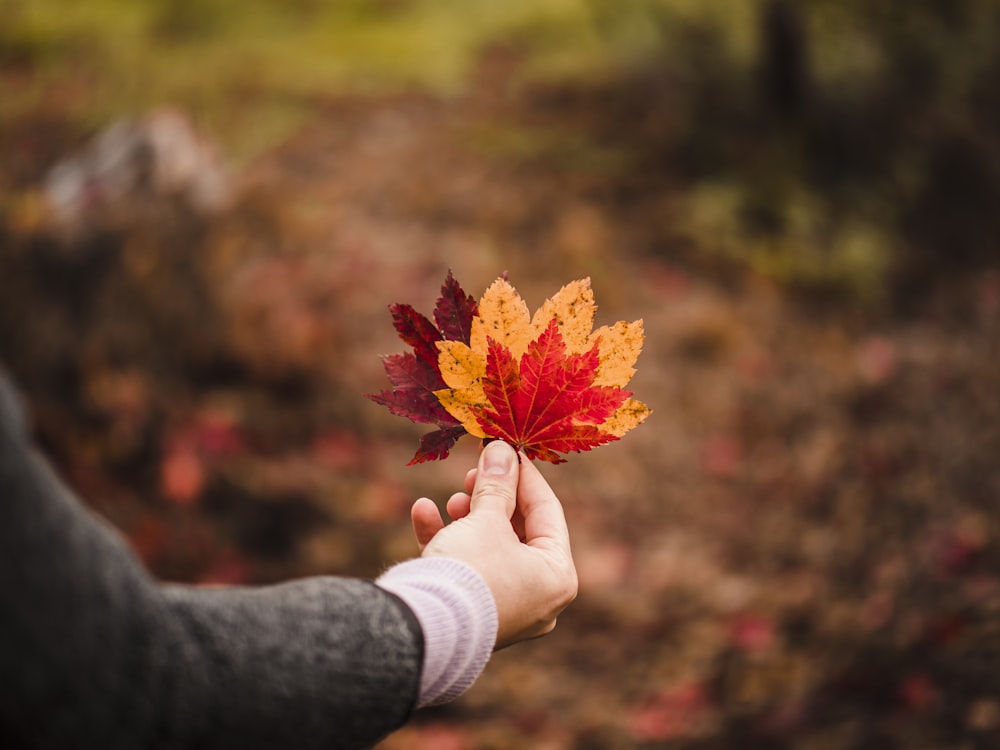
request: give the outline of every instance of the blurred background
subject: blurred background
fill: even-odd
[[[363,398],[387,385],[378,355],[401,350],[386,305],[404,301],[429,314],[448,268],[474,297],[504,271],[533,308],[570,279],[592,277],[600,324],[644,318],[648,339],[632,386],[655,414],[622,441],[542,469],[567,507],[582,592],[551,637],[496,654],[480,682],[456,704],[424,712],[380,745],[381,750],[680,748],[688,749],[993,748],[1000,746],[1000,70],[1000,5],[991,1],[742,0],[288,0],[0,0],[0,357],[27,398],[38,442],[85,501],[118,526],[158,577],[195,583],[256,584],[321,573],[369,576],[414,553],[407,508],[421,494],[444,502],[476,459],[477,446],[467,437],[447,461],[406,468],[422,430]]]

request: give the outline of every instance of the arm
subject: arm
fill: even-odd
[[[156,584],[116,533],[84,509],[29,447],[11,391],[0,381],[0,676],[0,747],[14,746],[130,748],[151,747],[272,748],[344,748],[365,746],[402,724],[415,704],[424,647],[418,622],[398,598],[368,582],[349,579],[316,578],[260,589],[209,590]]]

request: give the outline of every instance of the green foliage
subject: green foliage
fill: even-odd
[[[195,112],[203,123],[215,130],[235,153],[249,156],[265,148],[297,122],[314,100],[332,92],[383,90],[412,84],[442,92],[459,91],[480,49],[492,39],[537,28],[563,28],[556,47],[579,46],[592,56],[599,50],[586,35],[589,16],[584,2],[553,0],[496,3],[483,0],[460,3],[449,0],[349,0],[333,3],[306,0],[278,3],[233,0],[90,0],[84,4],[71,0],[0,0],[4,23],[0,33],[0,61],[26,74],[0,105],[0,117],[14,117],[37,109],[56,86],[73,91],[59,102],[66,114],[90,125],[168,102]]]
[[[739,184],[708,183],[688,193],[677,213],[677,232],[700,244],[700,251],[710,258],[715,257],[748,266],[758,273],[800,290],[833,294],[863,306],[882,303],[886,292],[885,282],[893,267],[896,251],[887,229],[889,221],[866,220],[856,215],[842,220],[831,215],[830,207],[818,196],[800,188],[764,206],[755,205],[755,196]]]
[[[614,95],[631,86],[637,90],[629,111],[597,138],[574,127],[499,123],[465,133],[473,147],[496,158],[607,173],[627,173],[654,163],[683,185],[678,228],[700,252],[743,258],[753,267],[788,282],[839,287],[858,299],[877,299],[878,279],[909,263],[932,277],[936,258],[978,258],[1000,230],[1000,215],[989,209],[1000,196],[1000,104],[994,86],[1000,67],[1000,5],[990,0],[918,0],[896,5],[856,0],[719,0],[709,3],[695,0],[293,0],[0,0],[0,66],[6,79],[0,121],[13,124],[50,117],[86,133],[114,118],[165,105],[181,106],[221,143],[230,162],[252,158],[289,135],[328,95],[418,87],[448,96],[477,83],[473,73],[482,49],[499,41],[517,51],[521,79],[570,82]],[[789,12],[791,42],[801,45],[801,59],[789,70],[798,100],[780,105],[766,92],[769,57],[766,18],[777,6]],[[653,123],[639,134],[627,118]]]
[[[0,61],[27,74],[1,104],[0,116],[15,116],[35,109],[52,95],[53,87],[73,90],[59,102],[69,115],[91,125],[167,102],[183,106],[216,131],[237,154],[250,155],[265,148],[301,118],[313,101],[332,92],[382,90],[414,85],[445,93],[461,91],[482,48],[497,39],[516,44],[525,52],[528,76],[589,76],[640,63],[674,45],[690,24],[723,22],[734,44],[748,54],[747,5],[733,0],[720,4],[726,12],[701,10],[700,3],[644,0],[616,3],[600,0],[511,0],[499,4],[490,0],[363,0],[264,2],[260,0],[49,0],[0,0],[4,23],[0,31]]]

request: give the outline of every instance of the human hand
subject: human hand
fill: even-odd
[[[493,594],[498,613],[497,649],[551,632],[558,616],[577,595],[578,581],[570,550],[568,531],[561,504],[537,468],[523,457],[520,462],[512,446],[498,440],[487,444],[480,455],[478,467],[467,474],[464,492],[453,495],[447,503],[447,511],[454,521],[446,527],[434,502],[427,498],[419,498],[410,510],[414,531],[423,556],[446,556],[465,562],[481,575]]]

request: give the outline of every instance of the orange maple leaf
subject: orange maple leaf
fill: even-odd
[[[646,419],[651,411],[624,388],[632,376],[643,341],[642,320],[592,329],[596,308],[589,278],[569,283],[542,305],[533,317],[514,287],[501,276],[484,294],[472,323],[469,341],[438,341],[438,366],[447,388],[434,392],[443,407],[471,434],[484,438],[502,438],[524,452],[528,458],[563,463],[559,453],[584,451],[617,439]]]

